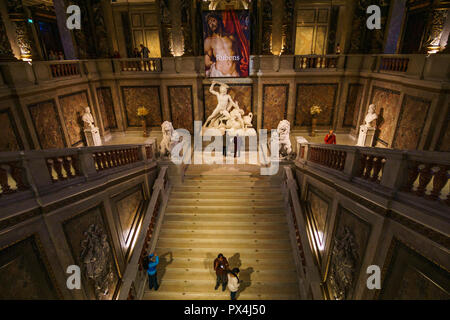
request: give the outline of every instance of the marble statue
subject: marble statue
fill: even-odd
[[[210,87],[209,92],[215,95],[217,99],[217,105],[213,112],[207,119],[203,126],[203,131],[209,128],[219,129],[222,135],[226,132],[231,135],[239,134],[241,136],[256,135],[256,131],[252,127],[252,120],[253,114],[244,115],[244,110],[240,108],[237,102],[233,100],[231,96],[227,92],[229,87],[227,84],[213,81]],[[220,84],[219,91],[213,90],[216,84]]]
[[[159,148],[161,157],[162,156],[170,158],[171,152],[174,146],[180,141],[179,136],[175,131],[171,122],[167,121],[164,121],[161,126],[163,135]]]
[[[277,126],[277,130],[279,138],[279,155],[280,159],[287,159],[290,155],[292,151],[292,148],[290,140],[290,124],[288,120],[281,120]]]
[[[360,126],[360,129],[358,139],[357,146],[363,146],[370,147],[373,145],[373,141],[376,129],[374,123],[378,116],[375,111],[376,111],[376,107],[374,104],[370,104],[368,108],[368,112],[364,119],[364,124]]]
[[[91,108],[87,107],[86,106],[84,114],[82,115],[82,119],[84,124],[84,128],[86,129],[90,129],[95,128],[94,123],[93,115],[91,114],[90,109]]]
[[[97,128],[94,124],[94,119],[89,107],[86,107],[85,110],[84,114],[82,115],[82,119],[84,126],[84,132],[86,140],[88,146],[100,146],[103,144],[102,143],[98,127]]]

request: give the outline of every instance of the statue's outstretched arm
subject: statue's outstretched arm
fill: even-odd
[[[213,91],[214,86],[216,83],[216,81],[212,81],[209,91],[211,91],[209,92],[217,96],[218,94],[218,92],[214,90]]]

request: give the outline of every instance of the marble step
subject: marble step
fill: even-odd
[[[236,215],[249,214],[285,214],[285,210],[284,206],[277,205],[267,206],[260,206],[252,205],[251,207],[237,206],[230,206],[222,205],[224,206],[204,205],[194,205],[190,206],[184,205],[173,205],[169,203],[166,208],[166,215],[175,213],[176,214],[182,213],[205,214],[217,213],[218,214],[232,214]]]
[[[238,186],[240,187],[232,186],[227,186],[221,185],[214,188],[207,186],[186,186],[181,184],[179,185],[172,185],[172,192],[192,192],[213,193],[222,192],[227,193],[227,192],[250,193],[266,193],[279,194],[283,194],[279,187],[264,187],[256,186],[248,187]]]
[[[184,191],[172,191],[170,195],[170,199],[177,199],[175,200],[184,199],[214,200],[237,199],[241,199],[264,200],[276,200],[283,201],[284,197],[282,193],[264,192],[238,192],[226,191],[228,192],[212,191],[208,192],[204,191],[200,192]]]
[[[289,239],[289,235],[286,229],[286,233],[274,232],[270,233],[266,232],[248,231],[242,231],[234,232],[219,230],[208,230],[208,232],[192,231],[188,231],[176,232],[172,229],[166,229],[163,227],[158,239],[190,239],[194,240],[199,239],[215,239],[219,237],[222,238],[226,235],[228,237],[236,239],[240,239],[244,241],[254,240],[281,239]]]
[[[166,213],[164,219],[166,221],[184,221],[200,223],[206,220],[213,220],[217,222],[226,222],[230,221],[237,222],[272,222],[276,223],[279,222],[285,222],[280,220],[281,213],[275,214],[238,214],[204,213],[197,214],[191,213],[184,213],[170,214]]]
[[[280,219],[279,221],[269,222],[262,222],[222,221],[164,221],[162,229],[194,230],[203,230],[212,231],[216,230],[227,231],[248,231],[246,230],[255,231],[266,231],[264,230],[273,231],[280,230],[287,233],[288,227],[287,222]]]
[[[184,182],[176,181],[173,182],[173,186],[177,186],[196,187],[196,186],[213,187],[217,188],[216,190],[223,187],[278,187],[279,190],[278,185],[273,183],[269,181],[211,181],[207,180],[205,181],[201,180],[197,181],[185,180]]]
[[[185,181],[214,181],[218,182],[225,181],[277,181],[282,182],[282,179],[278,177],[267,176],[253,175],[245,176],[239,175],[241,176],[235,175],[192,175],[186,174],[184,177]]]
[[[209,248],[211,249],[218,248],[222,251],[227,248],[230,249],[234,248],[235,250],[246,249],[267,249],[278,250],[291,249],[290,240],[288,239],[271,239],[253,240],[241,241],[243,240],[227,237],[222,238],[210,239],[184,239],[164,238],[158,239],[157,246],[164,248]]]
[[[262,248],[239,248],[239,250],[232,248],[219,246],[218,248],[206,248],[202,247],[188,248],[172,248],[160,246],[158,242],[155,252],[159,255],[163,255],[170,252],[174,258],[199,259],[203,259],[214,260],[220,252],[230,260],[230,257],[238,256],[242,259],[253,259],[258,260],[269,259],[275,261],[283,261],[293,259],[291,247],[287,248],[270,249]]]
[[[253,236],[255,237],[262,236],[272,236],[277,237],[286,236],[288,229],[287,225],[283,225],[283,227],[274,229],[270,226],[263,227],[265,228],[248,226],[245,228],[236,229],[236,228],[223,229],[219,226],[212,228],[198,228],[194,229],[190,227],[188,228],[180,228],[175,224],[170,225],[163,223],[160,234],[163,235],[172,235],[175,237],[179,237],[183,236],[187,237],[191,237],[206,236],[204,237],[217,236],[219,232],[221,234],[226,234],[232,236],[249,238]]]
[[[177,292],[145,291],[143,298],[145,300],[230,300],[230,293],[227,289],[224,293],[220,289],[216,290],[218,291],[201,293],[193,292]],[[299,296],[295,295],[283,294],[276,294],[264,292],[260,294],[251,294],[247,292],[243,292],[237,296],[239,300],[298,300]]]
[[[251,258],[246,255],[244,256],[238,255],[225,255],[229,262],[231,268],[245,266],[250,266],[257,270],[265,271],[272,270],[276,270],[280,272],[289,271],[295,271],[294,261],[292,256],[288,256],[281,262],[268,256],[259,258]],[[180,268],[184,269],[188,268],[195,269],[208,269],[213,268],[213,263],[217,255],[208,254],[207,257],[198,258],[190,257],[190,258],[174,256],[170,251],[161,253],[160,258],[160,264],[165,265],[171,268]],[[173,259],[171,263],[170,261],[171,255]]]
[[[248,282],[266,282],[295,283],[296,279],[296,274],[295,270],[260,270],[253,266],[249,266],[245,265],[240,267],[240,280]],[[212,267],[208,269],[200,268],[175,268],[170,265],[170,268],[165,269],[159,268],[158,271],[158,277],[165,281],[172,281],[179,280],[183,281],[188,279],[191,280],[207,281],[214,283],[216,276]]]
[[[169,198],[168,206],[203,206],[225,207],[223,206],[232,207],[237,207],[235,206],[244,207],[248,206],[255,207],[262,207],[266,208],[277,207],[284,207],[284,201],[280,199],[281,200],[265,199],[250,199],[252,198],[244,199],[178,199],[171,197],[173,198]]]
[[[151,293],[151,295],[156,297],[160,292],[174,292],[197,293],[204,293],[206,297],[211,293],[222,293],[221,289],[214,290],[215,282],[214,280],[190,280],[186,274],[186,280],[159,280],[160,286],[158,291],[149,291],[146,287],[146,292]],[[275,282],[253,282],[248,285],[250,286],[241,285],[241,299],[245,299],[246,294],[251,294],[255,295],[265,293],[288,295],[299,298],[299,290],[297,282],[289,283],[282,283],[273,281]],[[224,293],[228,292],[228,298],[230,293],[227,289]]]

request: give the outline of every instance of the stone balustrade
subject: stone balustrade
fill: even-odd
[[[6,152],[0,153],[0,201],[15,200],[17,195],[32,190],[36,196],[43,195],[80,182],[92,180],[104,176],[103,170],[108,174],[154,160],[154,147],[151,143],[146,145],[127,145],[54,149],[13,152]]]
[[[62,60],[60,61],[52,61],[52,62],[48,64],[48,66],[50,70],[52,78],[56,78],[67,77],[76,76],[80,75],[80,61],[75,60],[75,61]]]
[[[133,58],[135,59],[117,59],[120,67],[119,70],[122,72],[161,72],[161,59],[157,58],[153,58],[145,59]],[[112,60],[115,61],[117,60]]]
[[[338,60],[341,56],[342,58],[345,56],[333,55],[299,55],[295,57],[295,71],[302,71],[310,69],[333,69],[337,68],[338,64]]]
[[[406,194],[410,196],[417,197],[443,205],[450,205],[449,179],[450,175],[450,153],[419,151],[404,151],[381,148],[373,148],[338,145],[331,145],[308,143],[297,143],[297,150],[300,150],[296,161],[307,167],[310,166],[338,176],[347,180],[367,186],[376,188],[380,186],[379,191],[383,193],[387,191],[398,198]]]

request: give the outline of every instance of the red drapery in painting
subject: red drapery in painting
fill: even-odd
[[[236,40],[238,44],[240,57],[241,56],[239,68],[239,72],[241,76],[248,76],[249,64],[249,42],[247,38],[246,38],[239,21],[234,11],[224,11],[222,17],[223,22],[225,30],[228,34],[233,34],[237,38]]]

